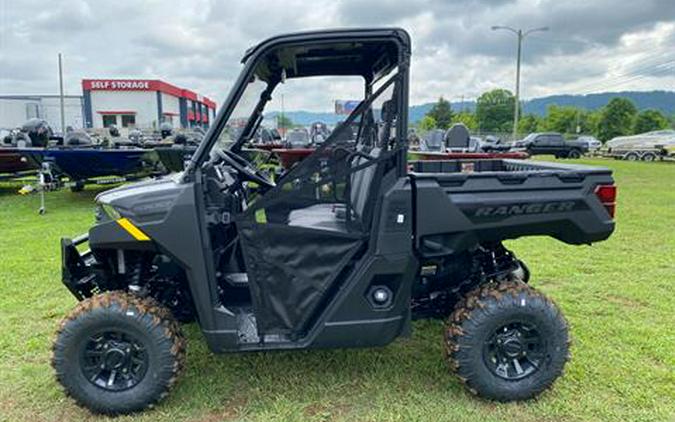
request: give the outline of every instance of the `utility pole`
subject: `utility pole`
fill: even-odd
[[[519,116],[520,80],[521,55],[522,51],[522,43],[524,38],[531,33],[538,31],[549,31],[548,27],[535,28],[524,31],[521,29],[516,29],[506,26],[492,26],[491,30],[501,30],[499,29],[507,30],[514,33],[517,37],[517,51],[516,72],[515,95],[514,124],[513,122],[513,141],[516,141],[517,136]]]
[[[60,110],[61,132],[65,140],[66,131],[65,128],[65,115],[64,94],[63,81],[62,58],[62,54],[58,52],[58,65],[59,75],[60,97]]]
[[[281,97],[281,122],[282,134],[282,138],[286,139],[285,138],[285,129],[284,131],[285,126],[284,107],[284,95],[282,92]]]

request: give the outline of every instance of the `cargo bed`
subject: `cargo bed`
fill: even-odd
[[[613,215],[615,189],[611,171],[607,168],[533,161],[531,160],[483,160],[416,161],[408,163],[415,199],[415,242],[424,256],[444,255],[482,243],[512,239],[528,235],[547,235],[571,244],[587,244],[606,239],[614,229]]]

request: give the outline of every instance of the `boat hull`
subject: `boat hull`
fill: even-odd
[[[82,148],[44,149],[30,148],[22,151],[34,164],[41,165],[45,162],[50,162],[54,170],[76,181],[105,176],[124,176],[149,174],[153,172],[156,166],[156,158],[152,156],[152,150],[136,149],[110,149]]]
[[[0,174],[10,173],[10,174],[23,172],[37,169],[38,167],[32,162],[22,155],[22,150],[14,148],[0,148]]]

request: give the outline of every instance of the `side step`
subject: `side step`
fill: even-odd
[[[237,332],[240,343],[257,343],[261,341],[258,335],[255,315],[253,313],[250,309],[243,309],[236,314]]]
[[[250,345],[255,344],[262,348],[265,344],[270,345],[275,344],[277,345],[291,342],[287,336],[278,334],[269,334],[265,335],[261,338],[257,330],[257,325],[256,318],[251,308],[247,307],[245,308],[239,308],[236,312],[237,333],[239,344],[243,344]]]

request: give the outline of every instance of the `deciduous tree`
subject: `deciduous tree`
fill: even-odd
[[[606,141],[617,136],[629,135],[633,133],[634,120],[637,113],[635,105],[628,99],[619,97],[615,97],[606,105],[601,110],[596,135],[601,141]]]
[[[421,119],[419,123],[419,127],[422,132],[426,132],[434,129],[437,127],[437,123],[435,119],[431,116],[427,114]]]
[[[660,111],[652,109],[647,109],[639,112],[635,119],[633,130],[634,133],[637,134],[657,130],[669,128],[669,121]]]
[[[495,89],[484,93],[477,99],[476,108],[476,116],[480,130],[490,132],[508,132],[512,130],[513,124],[515,98],[510,91],[503,89]]]

